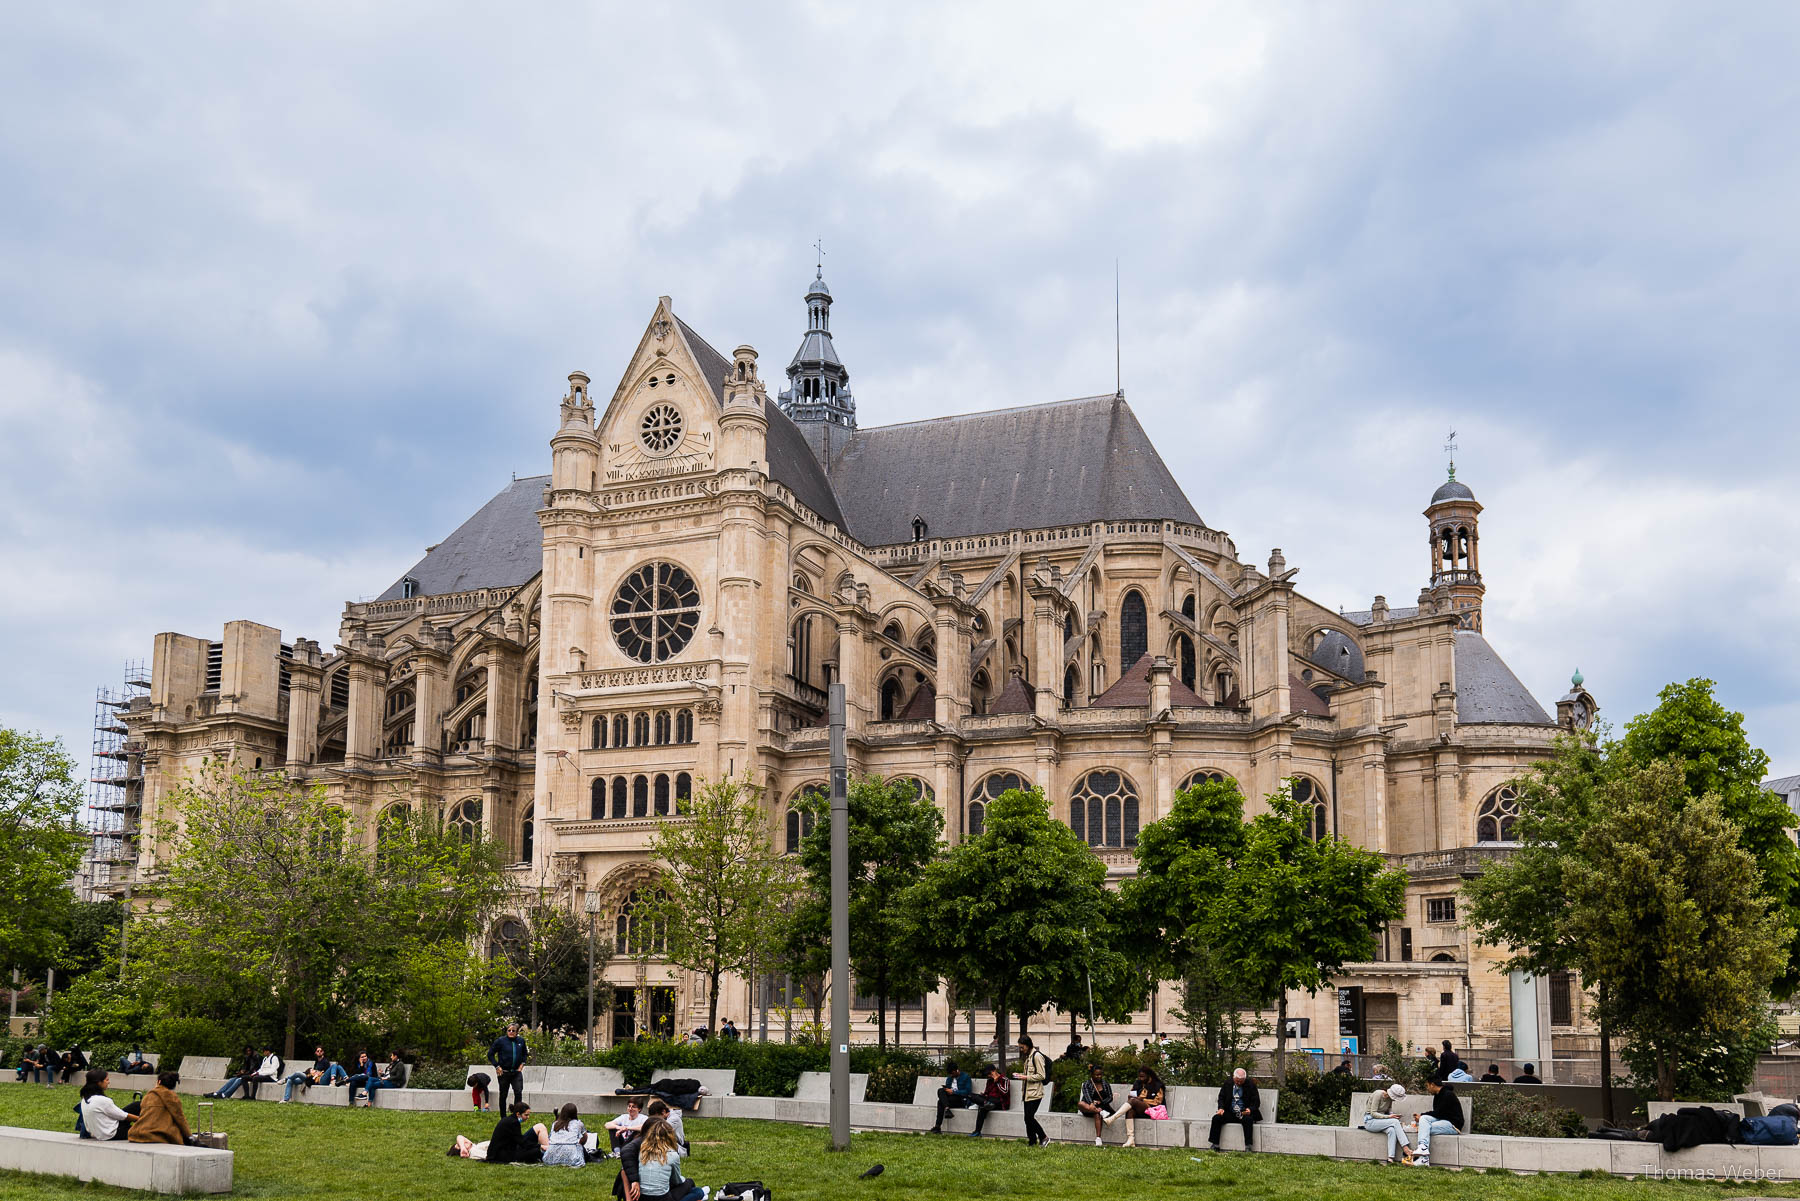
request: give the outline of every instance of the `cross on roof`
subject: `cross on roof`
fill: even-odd
[[[818,238],[813,244],[817,253],[817,275],[822,278],[822,261],[824,254],[822,243],[822,238]]]

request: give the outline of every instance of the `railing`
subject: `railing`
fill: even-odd
[[[1507,845],[1465,847],[1407,854],[1389,857],[1394,864],[1409,873],[1438,871],[1469,872],[1479,871],[1489,863],[1504,859],[1512,854],[1514,848]]]
[[[804,706],[822,711],[828,709],[828,695],[826,691],[811,685],[790,674],[781,678],[782,691],[791,699]]]

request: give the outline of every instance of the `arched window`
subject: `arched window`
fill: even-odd
[[[801,804],[810,798],[821,799],[828,795],[825,784],[813,783],[802,786],[790,797],[785,822],[785,849],[787,854],[799,854],[804,839],[813,832],[815,824],[815,813]]]
[[[677,712],[675,718],[675,741],[679,744],[690,744],[695,741],[694,728],[694,717],[692,709],[682,709]]]
[[[972,714],[977,716],[986,714],[987,695],[990,688],[989,678],[985,671],[979,671],[974,674],[971,683],[971,704]]]
[[[675,781],[675,813],[680,814],[686,814],[688,807],[688,803],[691,799],[692,785],[691,776],[686,772],[676,774]]]
[[[654,723],[654,740],[656,745],[666,745],[671,741],[672,733],[672,723],[671,714],[667,711],[659,711],[655,714]]]
[[[1305,817],[1307,836],[1317,842],[1330,833],[1327,802],[1320,788],[1311,780],[1305,777],[1295,777],[1292,782],[1292,795]]]
[[[1196,616],[1196,599],[1194,593],[1188,593],[1183,600],[1180,611],[1187,618],[1192,622]]]
[[[639,712],[632,717],[633,746],[644,746],[650,744],[650,718],[648,712]]]
[[[791,628],[790,649],[791,647],[790,676],[800,683],[810,684],[811,636],[812,616],[808,614],[797,617]]]
[[[533,858],[535,834],[534,806],[527,806],[522,817],[520,831],[520,844],[519,863],[530,863]]]
[[[1071,828],[1093,847],[1129,848],[1136,846],[1140,818],[1139,799],[1134,787],[1122,773],[1111,770],[1096,770],[1084,775],[1071,795],[1069,818]]]
[[[1079,686],[1079,671],[1075,665],[1070,665],[1065,671],[1063,683],[1063,701],[1064,707],[1071,708],[1075,706],[1075,699]]]
[[[590,809],[590,820],[603,820],[606,816],[607,788],[607,782],[605,778],[596,778],[591,782]]]
[[[883,682],[880,689],[880,720],[894,720],[903,708],[902,685],[898,676],[890,675]]]
[[[598,716],[593,719],[592,726],[592,743],[593,749],[605,749],[607,745],[608,723],[604,716]]]
[[[1178,792],[1186,792],[1208,781],[1223,783],[1231,782],[1232,778],[1225,773],[1211,769],[1200,769],[1189,774],[1180,785]]]
[[[1196,660],[1194,644],[1191,638],[1185,634],[1178,634],[1176,640],[1178,678],[1188,689],[1194,689],[1196,685]]]
[[[463,801],[454,806],[449,817],[449,825],[467,840],[472,841],[480,837],[482,818],[482,803],[480,799],[472,798]]]
[[[632,815],[635,819],[649,816],[649,780],[647,776],[641,774],[633,777],[633,798]]]
[[[882,631],[883,637],[897,643],[904,643],[904,632],[898,620],[890,620],[884,627]]]
[[[1008,791],[1029,789],[1030,785],[1021,775],[1013,772],[996,772],[983,779],[973,791],[965,810],[964,823],[965,834],[969,837],[979,836],[984,832],[987,807],[992,801]]]
[[[409,689],[398,689],[388,693],[386,700],[386,708],[385,717],[392,718],[413,707],[414,701],[413,692]]]
[[[670,811],[670,779],[668,775],[660,773],[654,777],[654,810],[657,816],[668,816]]]
[[[1134,589],[1126,592],[1122,600],[1119,622],[1120,648],[1121,655],[1120,670],[1121,675],[1137,662],[1147,652],[1148,640],[1148,629],[1146,605],[1142,594]]]
[[[1514,842],[1515,823],[1519,813],[1518,792],[1514,785],[1508,784],[1496,789],[1485,798],[1478,809],[1476,839],[1478,843]]]
[[[649,903],[660,903],[666,900],[666,893],[659,889],[649,895],[633,889],[625,898],[615,919],[615,953],[619,955],[644,956],[660,955],[666,952],[667,939],[666,922],[643,911]]]
[[[907,788],[909,796],[916,799],[921,797],[928,801],[935,801],[934,791],[928,783],[917,777],[904,776],[898,777],[889,782],[897,788]]]
[[[626,818],[628,811],[628,801],[627,797],[628,785],[626,777],[621,775],[613,778],[611,789],[612,795],[612,817],[616,820]]]
[[[627,716],[622,713],[614,716],[612,723],[612,747],[617,748],[626,748],[629,744],[629,725]]]
[[[922,628],[916,637],[915,647],[920,654],[929,661],[936,662],[936,647],[935,634],[931,627],[927,626]]]

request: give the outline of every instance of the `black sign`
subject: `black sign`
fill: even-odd
[[[1339,1037],[1364,1038],[1363,1021],[1364,1017],[1363,990],[1360,986],[1338,988]]]

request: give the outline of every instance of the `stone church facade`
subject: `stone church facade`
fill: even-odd
[[[319,781],[371,838],[380,822],[431,810],[500,839],[525,874],[562,892],[579,913],[589,895],[618,953],[606,964],[601,1038],[704,1021],[705,990],[627,930],[631,895],[655,884],[647,849],[657,822],[704,780],[746,775],[762,788],[772,841],[791,851],[804,830],[792,802],[827,779],[826,685],[845,683],[851,770],[912,781],[941,808],[950,843],[981,830],[986,803],[1009,786],[1036,785],[1115,876],[1129,873],[1137,830],[1166,813],[1177,790],[1207,774],[1234,778],[1254,809],[1286,781],[1312,811],[1314,827],[1384,853],[1409,876],[1406,918],[1383,932],[1377,961],[1348,967],[1335,990],[1289,998],[1289,1013],[1308,1019],[1304,1047],[1441,1039],[1539,1062],[1585,1047],[1588,1028],[1572,981],[1499,976],[1456,919],[1458,883],[1506,847],[1512,809],[1508,781],[1545,754],[1559,726],[1590,722],[1594,700],[1577,685],[1550,715],[1503,663],[1483,632],[1478,501],[1453,472],[1424,509],[1430,565],[1414,604],[1340,613],[1305,597],[1279,549],[1253,563],[1193,508],[1122,395],[1107,395],[886,426],[859,426],[848,373],[832,342],[830,291],[819,277],[806,290],[807,330],[773,397],[752,347],[719,353],[660,300],[610,395],[594,396],[588,375],[573,373],[555,414],[549,475],[515,480],[373,601],[347,604],[335,647],[240,620],[215,639],[163,633],[155,642],[150,694],[124,713],[144,818],[154,818],[168,789],[213,754]],[[966,1041],[969,1030],[942,994],[905,1003],[899,1018],[906,1041]],[[756,1028],[780,988],[736,980],[720,1012]],[[1106,1042],[1165,1028],[1178,991],[1167,987],[1133,1024],[1100,1029]],[[153,889],[156,848],[144,839],[122,880]]]

